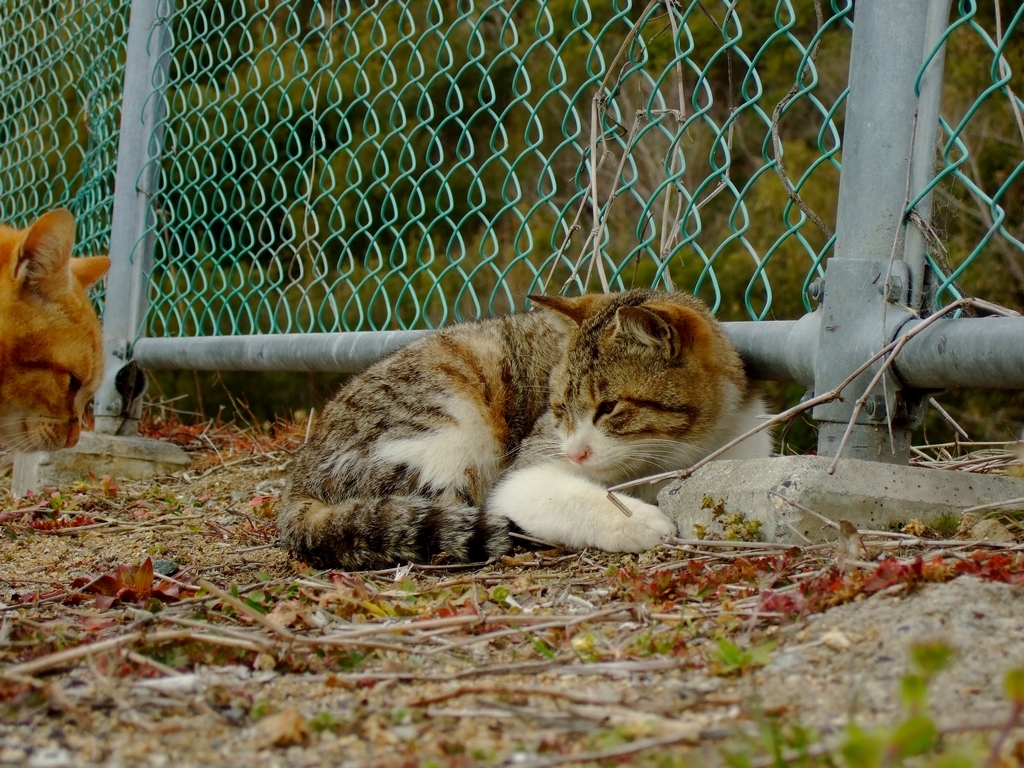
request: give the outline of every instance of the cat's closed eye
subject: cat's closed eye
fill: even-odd
[[[618,404],[618,400],[607,400],[600,403],[597,407],[595,412],[594,421],[595,423],[603,416],[611,414],[614,411]]]
[[[560,402],[552,401],[550,407],[553,415],[557,421],[561,421],[564,415],[564,404]]]

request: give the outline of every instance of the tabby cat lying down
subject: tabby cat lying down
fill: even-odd
[[[508,552],[510,522],[532,536],[570,548],[593,547],[608,551],[643,552],[676,531],[673,524],[654,504],[658,487],[640,486],[621,499],[633,513],[628,517],[607,498],[606,487],[661,471],[686,467],[756,424],[764,406],[748,387],[739,357],[703,303],[686,294],[633,290],[621,294],[530,298],[534,304],[549,309],[447,328],[401,349],[350,381],[326,408],[311,437],[290,464],[288,490],[278,521],[285,545],[296,556],[322,568],[369,569],[407,562],[427,563],[442,552],[455,561],[474,561]],[[728,452],[730,458],[768,456],[772,447],[766,433],[760,433]]]
[[[84,408],[100,384],[103,370],[102,328],[85,290],[104,276],[111,262],[104,256],[71,259],[75,235],[75,222],[69,211],[60,208],[43,215],[26,229],[18,230],[0,224],[0,451],[24,452],[59,449],[77,444]]]

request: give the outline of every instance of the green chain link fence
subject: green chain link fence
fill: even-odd
[[[22,228],[42,212],[61,205],[70,209],[77,218],[77,256],[108,252],[126,43],[128,0],[107,0],[82,3],[75,0],[54,0],[50,2],[5,2],[0,17],[0,223]]]
[[[170,28],[167,80],[149,96],[164,99],[165,119],[157,186],[150,199],[154,240],[145,333],[153,337],[426,328],[520,308],[529,292],[649,285],[691,289],[729,319],[794,318],[812,307],[807,294],[833,244],[853,3],[781,2],[742,9],[736,2],[439,1],[365,3],[178,0],[150,39]],[[20,226],[50,206],[67,205],[79,217],[79,254],[103,251],[109,238],[128,0],[8,3],[0,25],[0,221]],[[1024,8],[1007,15],[961,1],[949,24],[941,170],[935,177],[937,235],[928,240],[941,301],[997,265],[1024,290],[1022,104]]]

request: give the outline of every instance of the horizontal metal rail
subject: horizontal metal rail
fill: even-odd
[[[959,387],[1003,389],[1024,389],[1024,318],[992,318],[941,319],[909,341],[894,363],[897,375],[907,386],[919,389],[942,389]],[[915,320],[903,327],[902,331],[907,332],[922,321]]]
[[[219,337],[139,339],[133,347],[134,360],[144,368],[201,370],[358,372],[389,353],[425,335],[431,331],[388,331],[378,332],[322,333]],[[941,389],[961,387],[1008,389],[1024,389],[1024,318],[966,318],[939,321],[908,342],[893,365],[902,385],[914,389]],[[724,329],[743,358],[753,379],[793,381],[812,387],[818,344],[819,312],[795,321],[750,322],[723,323]],[[901,331],[908,332],[921,321],[914,320],[904,325]]]
[[[357,373],[393,351],[432,332],[431,331],[396,331],[288,334],[179,338],[141,338],[133,346],[134,359],[142,368],[158,370],[279,371]]]

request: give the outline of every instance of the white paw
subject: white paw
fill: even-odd
[[[622,518],[615,527],[607,546],[601,548],[613,552],[643,552],[655,548],[666,536],[673,536],[677,533],[675,524],[655,506],[636,499],[619,495],[618,497],[632,512],[632,516],[628,517],[616,508],[616,512]]]

